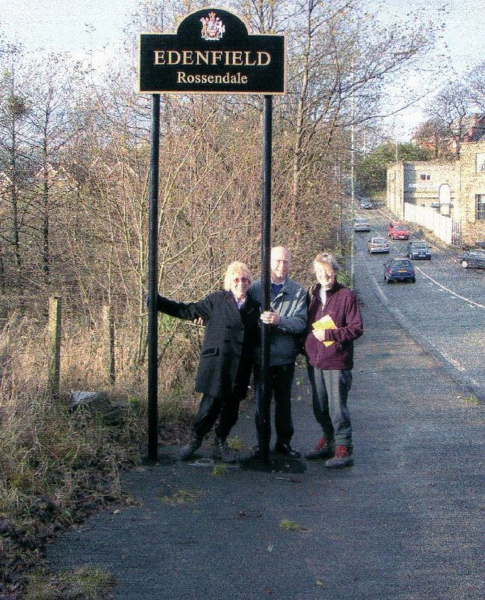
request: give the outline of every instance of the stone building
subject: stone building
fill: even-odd
[[[473,245],[478,241],[485,241],[485,138],[475,141],[479,136],[475,135],[467,137],[461,146],[460,159],[435,161],[397,162],[387,168],[387,207],[400,219],[417,223],[430,230],[438,237],[447,243],[459,246],[464,245]]]
[[[463,243],[472,245],[477,241],[485,241],[485,140],[477,142],[462,144],[460,158],[461,171],[460,208],[459,217],[462,229]]]

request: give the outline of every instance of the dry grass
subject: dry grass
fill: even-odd
[[[110,399],[123,403],[122,420],[115,426],[108,426],[88,411],[70,411],[69,390],[106,391],[105,358],[101,331],[83,331],[76,323],[64,327],[61,358],[61,391],[59,400],[54,400],[47,394],[47,336],[39,326],[27,320],[13,317],[0,334],[0,598],[57,598],[98,598],[111,583],[109,575],[100,574],[99,590],[69,592],[85,579],[81,572],[78,583],[66,583],[65,579],[48,573],[42,561],[43,547],[63,529],[83,520],[90,514],[108,503],[125,501],[120,488],[120,469],[139,463],[146,449],[145,370],[135,368],[132,358],[135,351],[129,344],[129,331],[117,331],[117,382],[110,390]],[[160,408],[161,422],[161,438],[171,442],[180,439],[178,423],[190,422],[197,401],[193,393],[193,346],[181,332],[173,331],[172,344],[180,342],[174,367],[164,365],[160,397],[165,400]],[[65,590],[59,597],[52,591],[57,585]],[[43,579],[49,584],[43,587],[39,582]]]
[[[66,571],[59,574],[52,574],[48,578],[43,570],[35,569],[29,573],[27,587],[24,600],[77,600],[81,598],[85,600],[103,600],[108,597],[113,587],[116,583],[112,575],[98,568],[90,566],[83,566],[71,571]]]

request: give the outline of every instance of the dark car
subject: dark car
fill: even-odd
[[[400,257],[391,259],[384,264],[384,280],[388,283],[396,281],[410,281],[411,283],[415,283],[415,271],[412,263],[408,258]]]
[[[374,207],[373,203],[370,200],[366,199],[362,199],[360,202],[360,208],[363,209],[373,209]]]
[[[431,252],[429,247],[426,241],[416,240],[408,242],[407,251],[407,256],[411,259],[418,259],[431,260]]]
[[[473,249],[468,251],[463,252],[459,258],[459,261],[462,267],[467,268],[485,268],[485,250],[475,250]]]

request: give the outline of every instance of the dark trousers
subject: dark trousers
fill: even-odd
[[[269,400],[273,395],[275,404],[275,427],[277,439],[277,443],[290,443],[294,432],[291,408],[291,393],[295,367],[294,363],[285,365],[271,366],[269,369],[268,384],[270,389],[268,393]],[[255,421],[259,445],[264,438],[269,445],[271,434],[270,401],[265,407],[262,391],[262,374],[260,365],[255,365],[254,370],[254,375],[256,408]]]
[[[238,418],[240,400],[237,395],[227,398],[218,398],[205,393],[201,400],[196,418],[193,427],[193,431],[196,437],[203,438],[212,428],[219,417],[219,422],[215,430],[216,436],[222,439],[226,439],[232,428],[236,423]]]
[[[343,445],[352,451],[352,430],[347,402],[348,394],[351,388],[352,380],[352,370],[321,370],[307,363],[308,374],[312,392],[313,410],[315,418],[322,428],[323,436],[330,443],[335,443],[336,446]]]

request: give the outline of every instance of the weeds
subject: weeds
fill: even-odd
[[[291,531],[300,531],[301,529],[300,525],[292,521],[287,519],[283,519],[279,524],[279,527],[284,530]]]
[[[116,582],[112,575],[96,567],[84,566],[71,571],[66,571],[59,574],[52,574],[47,578],[42,570],[34,570],[29,574],[26,587],[25,600],[73,600],[82,598],[84,600],[104,600],[111,592]]]
[[[227,465],[226,465],[222,463],[217,463],[219,464],[215,464],[212,471],[212,475],[215,476],[222,476],[226,474],[227,472]]]
[[[109,575],[91,568],[60,576],[48,573],[43,562],[43,547],[64,529],[83,520],[101,507],[114,502],[130,502],[121,494],[120,469],[139,463],[145,447],[146,393],[140,382],[140,370],[133,367],[127,332],[118,332],[117,382],[108,395],[113,402],[118,400],[123,404],[122,419],[116,426],[109,426],[87,410],[70,411],[69,389],[97,391],[104,390],[103,351],[95,331],[83,332],[79,325],[69,324],[64,327],[61,357],[61,397],[54,402],[47,394],[47,345],[43,331],[34,322],[14,317],[0,333],[0,598],[18,597],[59,599],[104,598],[111,583]],[[183,391],[188,389],[188,378],[174,367],[172,372],[166,368],[161,385],[165,387],[160,396],[168,402],[160,407],[164,420],[161,426],[161,438],[178,438],[178,428],[172,423],[187,420],[192,416],[194,399]],[[93,589],[89,590],[88,581],[93,581]],[[185,357],[180,349],[179,357]]]
[[[236,436],[227,439],[227,442],[229,449],[234,451],[241,450],[244,448],[244,443]]]
[[[139,458],[129,441],[135,423],[126,423],[123,430],[118,430],[115,437],[113,430],[104,428],[81,412],[69,414],[66,403],[52,401],[45,396],[18,398],[17,406],[3,415],[0,431],[0,503],[2,510],[0,517],[0,598],[9,586],[17,586],[21,573],[41,564],[41,548],[64,528],[83,520],[102,505],[121,499],[119,471],[123,466],[136,463]],[[40,591],[28,597],[43,598]]]
[[[171,506],[179,506],[188,504],[196,502],[200,498],[202,494],[200,491],[188,490],[180,489],[173,492],[170,496],[166,496],[162,497],[162,501]]]
[[[116,331],[116,383],[108,389],[109,402],[122,405],[121,420],[115,425],[87,410],[70,410],[70,390],[98,392],[106,389],[106,351],[102,324],[93,321],[89,329],[78,319],[65,320],[62,325],[61,360],[61,392],[59,400],[54,401],[47,394],[47,370],[49,343],[46,333],[38,321],[13,314],[0,333],[0,598],[16,597],[25,590],[26,574],[31,575],[28,598],[90,598],[105,597],[102,591],[74,591],[83,582],[83,572],[77,573],[78,583],[68,583],[43,571],[42,550],[45,544],[65,528],[82,521],[102,506],[115,501],[128,501],[120,492],[120,469],[138,463],[145,450],[146,390],[139,349],[130,323],[118,324]],[[162,442],[174,443],[184,437],[198,401],[193,394],[193,369],[198,347],[198,331],[161,318],[160,330],[163,352],[171,357],[161,365],[164,377],[160,377],[161,419],[159,434]],[[190,497],[179,496],[177,502],[190,502]],[[56,585],[65,591],[63,596],[55,591]],[[43,579],[47,582],[44,588],[38,582]]]
[[[481,404],[479,399],[478,398],[478,397],[473,394],[470,395],[463,398],[464,402],[471,405],[478,406]]]

